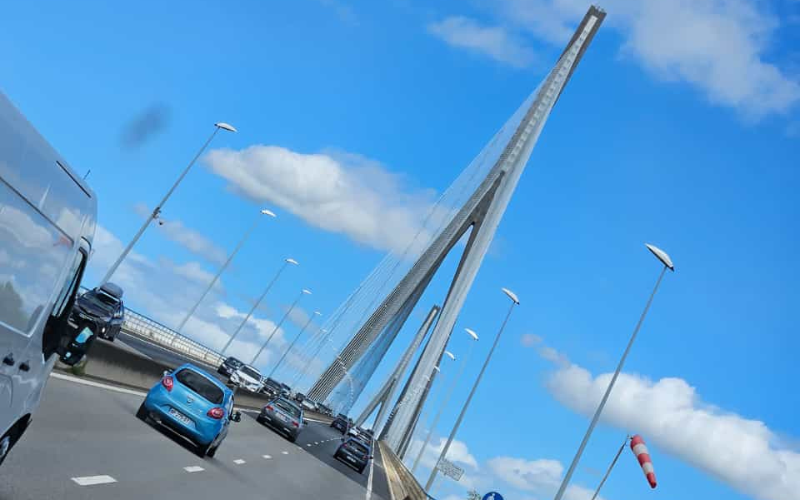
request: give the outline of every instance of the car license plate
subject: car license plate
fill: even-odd
[[[170,408],[169,413],[172,416],[178,420],[185,424],[189,424],[191,423],[191,419],[190,419],[186,416],[173,408]]]
[[[285,416],[279,413],[276,414],[276,415],[281,421],[286,422],[288,421],[288,418]]]
[[[346,456],[347,460],[353,463],[356,463],[356,461],[353,457],[349,456]]]

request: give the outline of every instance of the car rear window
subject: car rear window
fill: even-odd
[[[275,404],[280,410],[289,415],[295,417],[300,417],[300,409],[294,405],[284,400],[276,400]]]
[[[250,377],[255,379],[259,379],[261,378],[261,374],[255,369],[249,366],[246,365],[241,367],[241,371]]]
[[[348,443],[348,448],[353,451],[361,455],[366,455],[368,451],[367,447],[365,446],[361,443],[353,440]]]
[[[174,376],[178,381],[205,399],[214,404],[221,404],[224,396],[223,391],[215,384],[202,375],[190,369],[183,369]]]

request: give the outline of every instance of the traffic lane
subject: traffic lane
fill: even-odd
[[[249,498],[270,491],[280,497],[299,498],[355,498],[366,493],[361,484],[346,479],[338,471],[322,466],[306,452],[248,418],[233,424],[215,459],[199,459],[188,449],[137,419],[133,415],[144,397],[98,389],[56,379],[50,379],[42,405],[29,431],[10,455],[0,472],[0,497],[4,500],[53,498],[80,499],[161,497],[168,490],[171,498],[206,498],[214,494],[229,496],[234,494]],[[70,478],[84,478],[109,475],[116,483],[80,487]],[[312,424],[306,430],[308,438],[323,437],[324,429],[317,435]],[[202,467],[202,471],[190,474],[183,467]]]
[[[352,467],[332,456],[342,441],[342,433],[326,424],[312,423],[303,430],[298,437],[296,444],[305,450],[307,454],[321,462],[323,466],[335,471],[354,482],[366,488],[368,484],[370,469],[369,464],[364,472],[360,473]],[[373,498],[390,499],[388,485],[380,458],[376,455],[372,486]],[[278,436],[284,436],[280,432],[267,425],[257,424],[262,426],[269,432]],[[249,417],[254,421],[259,412],[245,410],[244,414]]]

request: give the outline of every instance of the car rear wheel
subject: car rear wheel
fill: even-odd
[[[215,446],[211,448],[207,451],[207,456],[213,458],[221,445],[221,442]]]
[[[359,474],[363,474],[364,471],[366,467],[366,465],[363,466],[358,469]]]
[[[143,421],[147,421],[149,414],[149,413],[144,404],[143,402],[138,409],[136,413],[136,417],[139,419]]]
[[[206,444],[204,445],[199,443],[195,443],[195,454],[201,458],[204,458],[205,456],[210,455],[211,444]]]

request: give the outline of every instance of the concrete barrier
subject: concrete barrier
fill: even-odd
[[[83,367],[83,377],[129,388],[147,391],[161,379],[164,371],[170,371],[179,365],[172,365],[156,360],[144,355],[130,347],[97,339],[92,346],[87,356],[88,360]],[[272,399],[263,394],[253,393],[236,387],[234,400],[237,407],[259,410]],[[306,418],[311,418],[328,424],[333,421],[330,417],[314,412],[306,411]],[[216,376],[216,368],[193,360],[193,364]],[[72,374],[70,367],[57,362],[56,370]]]
[[[416,480],[412,474],[384,441],[379,441],[378,445],[391,495],[393,500],[427,500],[430,498]]]

